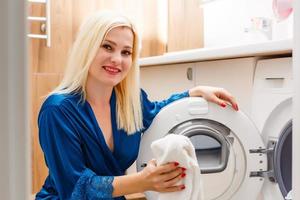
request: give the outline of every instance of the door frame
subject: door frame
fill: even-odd
[[[0,175],[0,189],[1,199],[12,200],[26,200],[30,199],[31,181],[30,162],[31,164],[30,147],[29,120],[28,114],[29,106],[29,86],[28,82],[29,78],[28,68],[27,41],[26,5],[27,0],[0,0],[0,23],[1,27],[0,36],[0,59],[1,63],[0,70],[0,92],[1,96],[0,101]]]
[[[293,59],[293,68],[294,86],[294,90],[295,94],[293,100],[293,173],[292,177],[293,181],[293,199],[300,199],[300,170],[296,170],[300,168],[300,159],[299,155],[300,149],[300,97],[300,89],[299,91],[300,85],[300,1],[294,0],[293,4],[294,10],[294,28]]]

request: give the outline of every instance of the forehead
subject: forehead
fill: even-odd
[[[128,45],[132,46],[133,42],[134,36],[132,29],[126,26],[117,26],[119,27],[112,28],[106,35],[104,39],[104,40],[108,40],[116,43],[122,45]]]

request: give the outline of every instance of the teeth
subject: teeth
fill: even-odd
[[[103,67],[108,71],[116,73],[120,71],[119,70],[114,68],[108,67]]]

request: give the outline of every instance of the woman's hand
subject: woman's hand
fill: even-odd
[[[227,104],[231,104],[234,109],[234,110],[239,111],[237,103],[235,99],[229,92],[222,88],[206,86],[197,86],[195,87],[190,89],[189,91],[189,95],[192,97],[200,96],[204,98],[206,100],[217,104],[223,107],[226,107]]]
[[[181,184],[179,185],[178,186],[178,182],[184,178],[186,174],[184,173],[185,169],[186,168],[179,167],[178,163],[174,162],[159,166],[156,165],[156,161],[154,160],[150,160],[152,161],[149,161],[146,167],[140,172],[141,180],[140,184],[144,185],[143,186],[143,190],[145,191],[149,190],[159,192],[172,192],[184,190],[185,186]]]

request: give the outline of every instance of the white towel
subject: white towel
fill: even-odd
[[[287,195],[285,198],[285,200],[292,200],[292,189]]]
[[[165,137],[155,141],[151,143],[151,148],[158,165],[161,165],[166,163],[171,162],[177,161],[180,165],[179,166],[187,168],[186,172],[185,170],[186,176],[183,180],[183,184],[185,185],[185,189],[181,191],[177,192],[163,193],[159,193],[158,200],[204,200],[203,195],[203,189],[200,170],[197,160],[194,147],[188,137],[182,135],[170,134]]]

